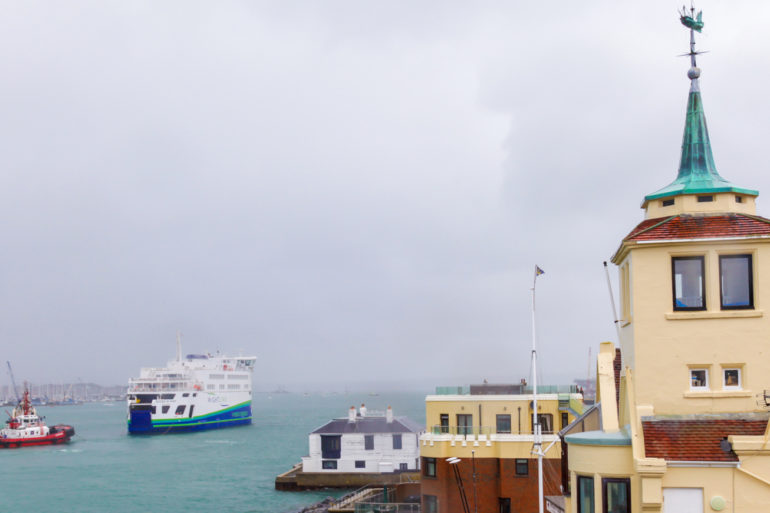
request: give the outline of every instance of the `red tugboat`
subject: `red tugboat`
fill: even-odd
[[[43,422],[43,418],[38,416],[35,408],[31,405],[29,397],[29,390],[25,388],[23,397],[10,415],[10,419],[6,421],[7,427],[0,430],[0,448],[15,448],[27,446],[34,446],[67,443],[75,433],[74,428],[68,425],[57,425],[50,428]]]

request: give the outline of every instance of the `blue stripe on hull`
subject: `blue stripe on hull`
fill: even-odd
[[[238,408],[225,410],[208,415],[187,419],[152,420],[149,411],[131,411],[128,423],[128,433],[133,434],[160,434],[199,431],[251,424],[251,405],[247,404]]]

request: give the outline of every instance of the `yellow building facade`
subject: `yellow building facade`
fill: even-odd
[[[643,198],[645,219],[624,238],[612,260],[619,269],[621,377],[616,381],[611,363],[615,356],[615,345],[603,342],[597,359],[597,396],[602,414],[602,429],[567,436],[569,483],[565,492],[568,513],[627,513],[631,512],[700,513],[715,511],[746,513],[770,511],[770,437],[767,398],[770,382],[770,311],[764,315],[770,303],[770,220],[756,215],[756,191],[739,187],[719,176],[714,163],[700,94],[699,75],[693,48],[687,113],[679,171],[675,182]],[[618,381],[621,400],[614,400]],[[683,23],[695,22],[683,15]]]
[[[426,433],[420,438],[422,511],[429,513],[462,513],[464,501],[471,511],[522,512],[537,512],[537,461],[533,454],[532,410],[534,395],[526,387],[518,385],[481,385],[461,393],[457,390],[447,390],[426,397]],[[561,495],[561,446],[557,433],[583,413],[583,399],[577,387],[542,387],[545,392],[537,395],[539,421],[542,427],[544,448],[550,447],[544,458],[544,485],[547,495]]]

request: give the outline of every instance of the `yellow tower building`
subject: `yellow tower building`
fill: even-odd
[[[764,313],[770,302],[770,220],[755,215],[757,191],[738,187],[720,176],[714,163],[699,87],[700,72],[695,63],[694,33],[704,26],[700,15],[683,12],[681,22],[691,30],[690,88],[680,164],[676,181],[644,198],[645,219],[624,238],[612,260],[619,267],[622,365],[619,402],[615,401],[614,344],[603,343],[598,358],[598,398],[602,415],[602,429],[566,436],[569,476],[565,482],[566,510],[571,513],[623,513],[636,512],[701,513],[715,511],[742,513],[770,511],[770,435],[765,391],[770,388],[770,359],[765,355],[770,335],[770,312]]]

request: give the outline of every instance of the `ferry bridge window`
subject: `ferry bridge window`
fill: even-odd
[[[400,434],[394,434],[392,438],[392,443],[393,449],[402,449],[402,435]]]
[[[162,407],[162,412],[163,414],[167,414],[170,408],[170,405],[165,405],[163,406]]]
[[[720,275],[720,287],[721,309],[751,309],[754,307],[753,302],[753,290],[752,259],[751,255],[724,255],[719,257]]]
[[[497,414],[496,417],[496,433],[511,433],[511,414]]]
[[[704,270],[704,257],[700,256],[692,257],[672,257],[673,284],[673,306],[674,310],[702,310],[706,309],[705,301]]]
[[[176,407],[175,414],[177,415],[183,415],[186,405],[180,405]]]
[[[365,435],[364,439],[365,445],[365,450],[374,450],[374,436],[372,435]]]

